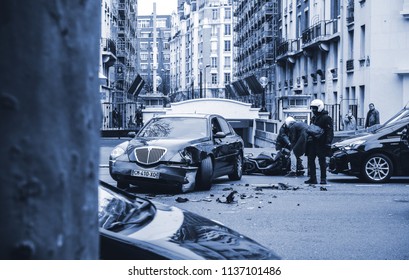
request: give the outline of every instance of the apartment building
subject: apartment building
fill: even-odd
[[[163,97],[170,95],[171,91],[170,80],[170,51],[171,25],[171,15],[156,15],[138,16],[137,23],[137,47],[138,51],[136,69],[140,76],[144,82],[144,87],[139,96],[141,101],[147,106],[163,106]],[[154,44],[156,44],[156,50],[154,50]],[[156,36],[153,35],[156,31]]]
[[[228,88],[238,96],[241,100],[249,102],[256,107],[261,107],[262,110],[270,112],[273,118],[277,111],[274,85],[276,84],[275,70],[275,57],[277,37],[279,36],[278,31],[279,7],[280,1],[276,0],[258,0],[254,1],[240,0],[234,2],[234,30],[235,34],[234,45],[234,81]],[[264,87],[259,81],[263,77],[265,83]]]
[[[101,0],[101,30],[100,53],[99,78],[100,80],[100,96],[103,113],[103,120],[102,129],[108,129],[122,127],[126,127],[128,122],[133,118],[136,108],[136,99],[132,87],[137,77],[136,66],[136,28],[137,0]],[[113,112],[116,107],[118,114],[118,119],[114,121]]]
[[[408,76],[409,60],[406,54],[409,48],[408,1],[400,0],[393,1],[371,0],[281,0],[279,27],[281,36],[277,49],[276,66],[277,79],[276,88],[279,107],[279,120],[291,115],[300,120],[309,120],[309,103],[312,99],[319,98],[325,102],[326,108],[333,117],[336,130],[342,130],[342,117],[351,108],[357,119],[359,127],[363,127],[369,103],[374,103],[381,114],[381,122],[386,120],[403,107],[409,100]]]
[[[171,54],[171,63],[170,72],[172,83],[173,100],[182,100],[196,98],[211,98],[226,97],[225,85],[232,81],[233,58],[233,29],[232,25],[233,21],[232,0],[192,0],[188,1],[179,1],[178,14],[173,15],[172,33],[170,42]]]

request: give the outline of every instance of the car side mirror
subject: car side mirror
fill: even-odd
[[[224,132],[221,131],[217,132],[215,135],[214,133],[214,138],[218,138],[219,139],[227,137],[226,136],[226,134]]]
[[[134,131],[130,131],[132,132],[128,132],[127,136],[133,138],[136,136],[136,132]]]

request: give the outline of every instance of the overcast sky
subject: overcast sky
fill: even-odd
[[[153,12],[153,3],[156,2],[156,14],[159,15],[170,15],[173,11],[177,12],[177,0],[139,0],[138,3],[138,14],[141,15],[151,15]]]

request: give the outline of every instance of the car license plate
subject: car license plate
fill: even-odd
[[[159,179],[159,177],[160,173],[155,171],[143,170],[132,170],[132,171],[131,175],[137,177],[142,177],[146,178]]]

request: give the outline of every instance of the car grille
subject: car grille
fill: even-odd
[[[142,148],[137,148],[134,150],[135,158],[136,156],[136,161],[143,164],[153,164],[159,162],[161,159],[165,154],[167,150],[166,148],[158,147],[140,147]]]

